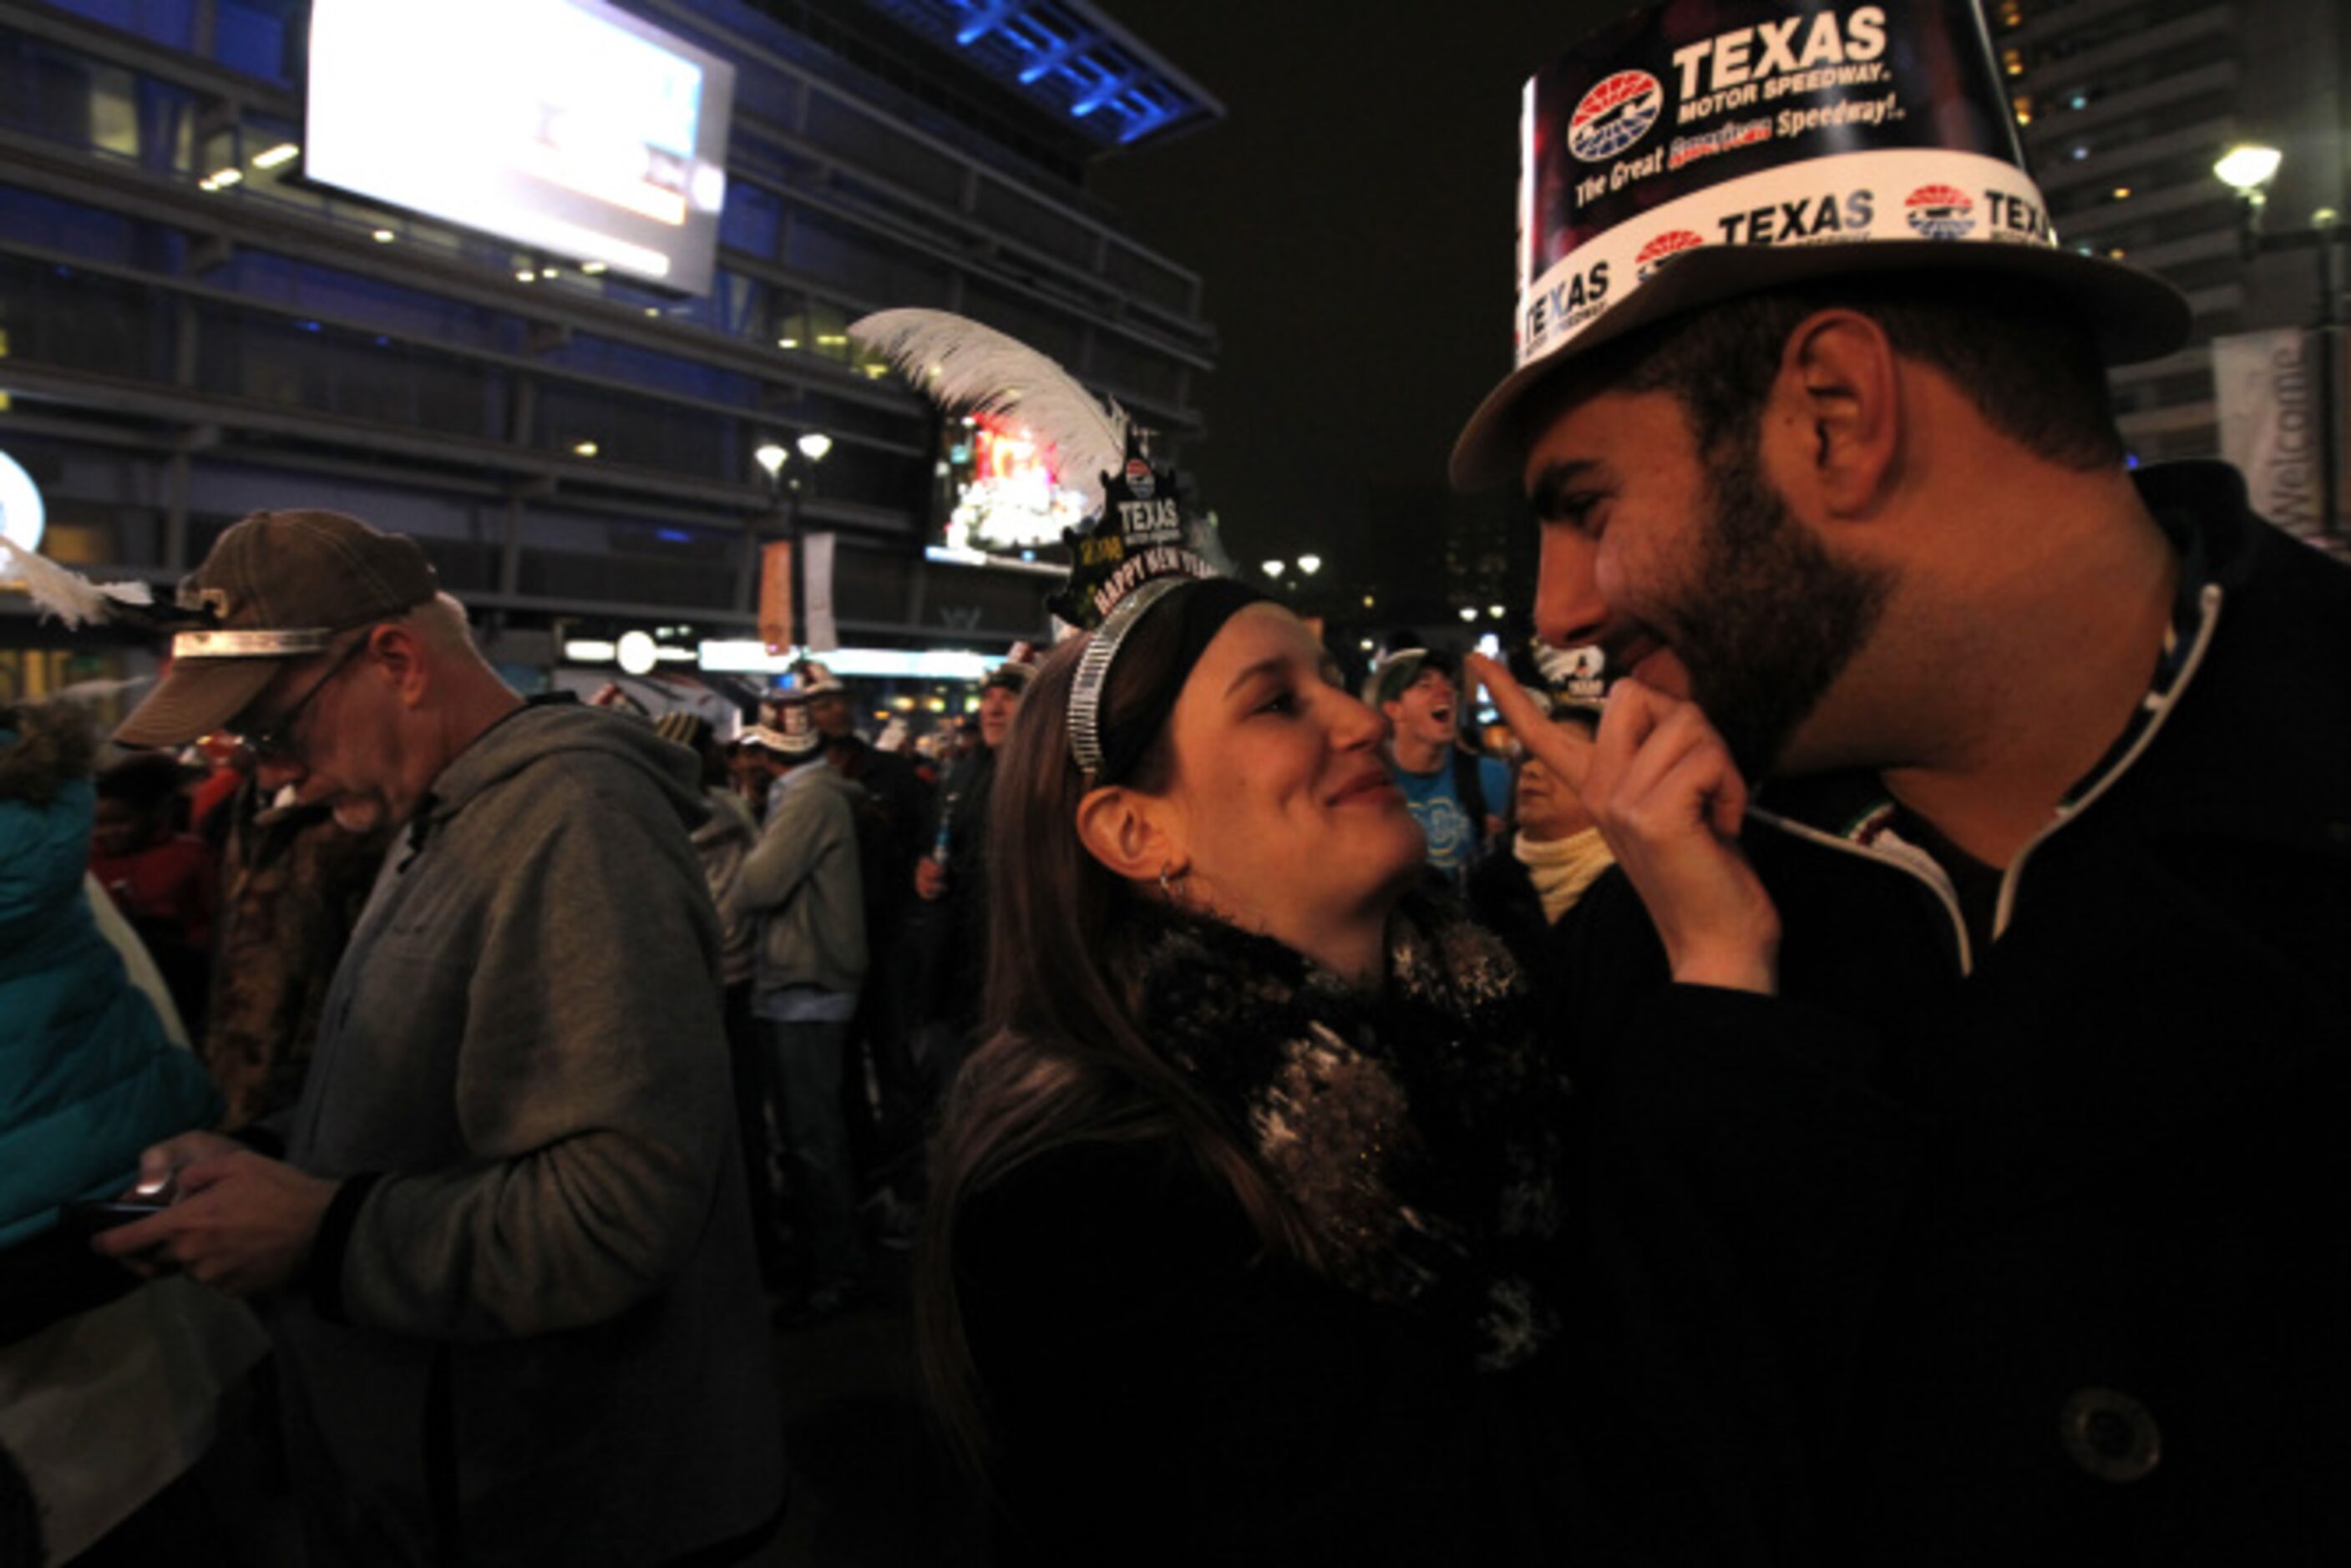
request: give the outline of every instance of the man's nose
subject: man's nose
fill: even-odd
[[[1571,648],[1598,641],[1608,618],[1608,607],[1597,590],[1595,566],[1598,543],[1567,527],[1550,527],[1542,531],[1540,568],[1533,619],[1540,640],[1553,647]]]
[[[298,763],[278,759],[257,759],[255,767],[255,776],[265,797],[273,796],[287,784],[298,783],[306,774],[306,771]]]

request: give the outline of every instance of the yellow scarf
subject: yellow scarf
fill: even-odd
[[[1546,922],[1555,924],[1614,859],[1595,826],[1562,839],[1542,842],[1531,841],[1521,833],[1514,840],[1513,854],[1526,867],[1542,907]]]

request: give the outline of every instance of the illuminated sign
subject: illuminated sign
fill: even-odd
[[[1003,661],[1003,657],[960,650],[915,650],[876,649],[838,649],[824,654],[824,666],[837,676],[977,681]],[[713,672],[784,673],[806,654],[793,649],[772,653],[761,642],[743,640],[704,640],[699,646],[699,667]]]
[[[1008,419],[981,412],[960,429],[951,429],[946,462],[953,501],[946,526],[946,545],[952,551],[1021,550],[1061,543],[1063,530],[1079,526],[1086,517],[1083,493],[1060,485],[1056,449],[1035,440],[1028,431]]]
[[[304,172],[311,179],[695,295],[709,290],[726,183],[725,155],[736,73],[733,65],[601,0],[318,0],[312,9]]]
[[[38,492],[26,471],[5,452],[0,452],[0,538],[29,556],[37,548],[45,531],[45,507]]]

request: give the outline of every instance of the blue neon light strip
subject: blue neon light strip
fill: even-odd
[[[1223,106],[1085,0],[865,0],[898,22],[956,48],[970,64],[1068,120],[1104,145],[1125,145],[1166,130],[1223,118]]]

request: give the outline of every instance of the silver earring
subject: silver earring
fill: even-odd
[[[1172,903],[1176,898],[1172,882],[1182,878],[1188,872],[1176,872],[1171,879],[1170,868],[1164,863],[1158,873],[1157,880],[1164,896]]]

